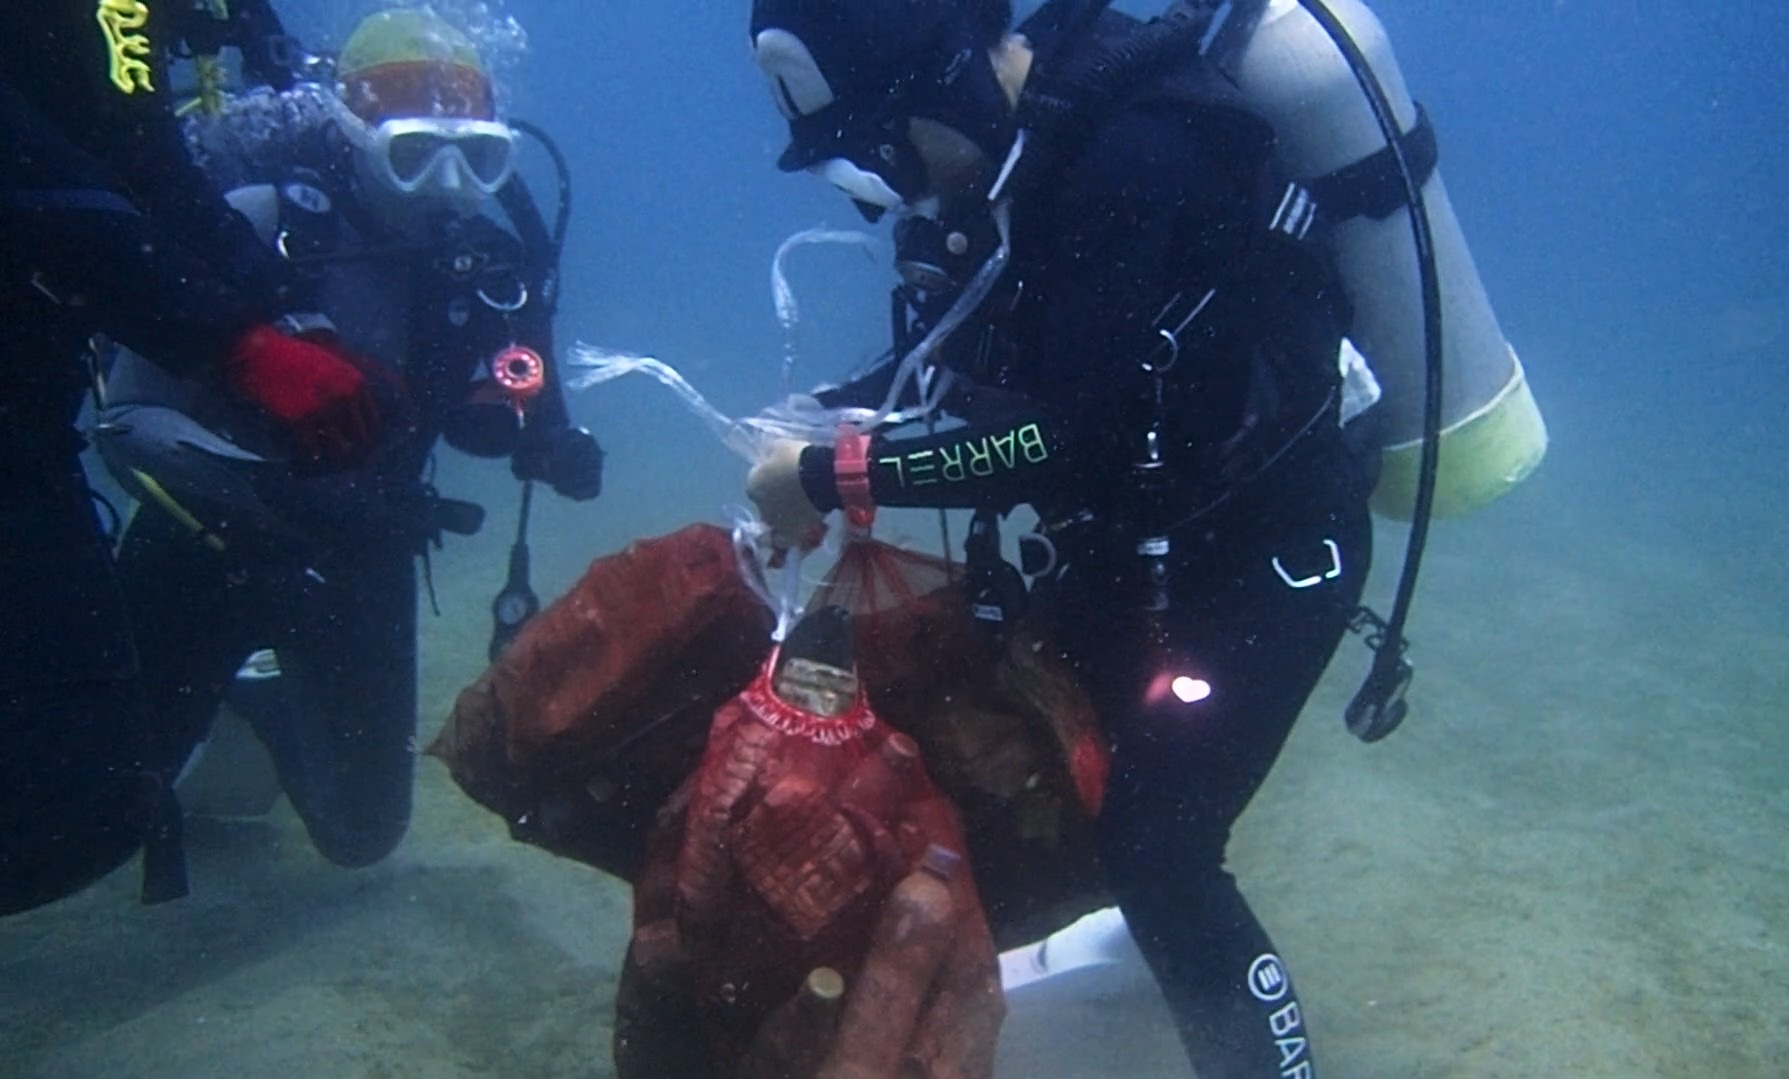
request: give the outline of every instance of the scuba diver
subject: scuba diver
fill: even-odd
[[[1266,777],[1345,632],[1370,628],[1375,668],[1347,713],[1349,729],[1372,742],[1401,722],[1410,670],[1401,631],[1438,482],[1436,446],[1457,439],[1442,505],[1458,513],[1489,501],[1533,470],[1546,440],[1519,364],[1498,331],[1435,175],[1435,143],[1426,118],[1404,97],[1395,109],[1370,60],[1329,8],[1346,9],[1357,30],[1372,16],[1354,0],[1177,1],[1147,23],[1108,10],[1106,0],[1048,0],[1015,31],[1008,0],[753,0],[750,43],[792,136],[778,166],[818,175],[845,191],[868,220],[895,217],[894,347],[882,364],[815,399],[872,418],[840,428],[835,446],[776,441],[746,481],[776,547],[809,545],[824,513],[895,506],[973,509],[964,578],[975,617],[1001,632],[1029,605],[1093,697],[1113,752],[1097,828],[1106,880],[1168,1004],[1187,1055],[1201,1077],[1314,1075],[1309,1037],[1289,970],[1224,865],[1230,829]],[[1369,505],[1382,471],[1408,502],[1387,510],[1416,522],[1396,607],[1389,622],[1359,606],[1373,551]],[[1023,571],[1002,561],[998,523],[1020,503],[1034,508],[1040,524],[1020,541]],[[1449,366],[1467,374],[1441,396],[1442,308],[1447,308]],[[1383,389],[1355,343],[1402,378]],[[1418,258],[1395,232],[1407,207]],[[1437,300],[1437,262],[1450,284]]]
[[[156,902],[186,893],[172,780],[185,752],[161,739],[150,720],[108,539],[78,457],[84,443],[74,425],[90,377],[89,340],[97,333],[128,344],[172,376],[209,379],[234,406],[254,415],[281,454],[320,472],[354,462],[370,450],[382,421],[358,364],[332,341],[302,338],[276,327],[299,301],[280,265],[192,166],[180,136],[169,79],[169,58],[192,25],[178,8],[119,2],[58,2],[10,7],[0,50],[0,126],[7,148],[0,169],[0,345],[9,384],[0,401],[0,582],[10,613],[0,637],[0,915],[20,912],[72,894],[145,850],[143,899]]]
[[[440,496],[430,481],[436,441],[481,457],[507,457],[526,494],[538,480],[571,499],[593,500],[601,491],[603,451],[588,431],[570,424],[554,371],[552,319],[567,206],[564,171],[557,227],[548,227],[515,169],[518,130],[504,122],[482,58],[467,36],[425,8],[377,12],[359,23],[334,62],[335,87],[302,82],[283,94],[263,88],[226,101],[216,116],[195,116],[187,132],[198,162],[318,303],[310,334],[345,342],[368,360],[369,380],[387,407],[387,433],[363,465],[325,476],[277,458],[256,417],[235,406],[205,378],[172,379],[130,351],[118,352],[106,380],[96,442],[111,471],[142,503],[123,536],[118,559],[156,719],[189,748],[203,740],[226,696],[267,748],[280,783],[321,854],[342,866],[367,866],[391,852],[407,829],[411,806],[417,712],[417,559],[446,532],[471,534],[483,523],[481,506]],[[278,671],[277,677],[237,679],[249,657]],[[501,206],[509,227],[483,211]]]

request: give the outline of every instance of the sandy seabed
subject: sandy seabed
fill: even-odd
[[[1757,476],[1664,474],[1631,460],[1578,461],[1559,451],[1528,487],[1478,518],[1437,528],[1414,631],[1420,672],[1407,728],[1371,748],[1348,737],[1338,717],[1364,666],[1364,650],[1349,644],[1233,840],[1233,869],[1297,975],[1322,1074],[1333,1077],[1778,1076],[1789,1074],[1789,953],[1789,636],[1783,619],[1789,574],[1758,551],[1777,550],[1785,521],[1781,454]],[[341,871],[322,862],[285,806],[250,823],[193,822],[188,835],[195,895],[157,909],[136,906],[134,867],[63,903],[0,923],[0,1075],[41,1077],[420,1076],[608,1076],[612,995],[628,923],[628,889],[593,871],[508,840],[502,823],[459,794],[437,761],[420,765],[414,826],[400,851],[371,870]],[[1147,982],[1118,976],[1070,997],[1018,998],[1002,1039],[1002,1079],[1185,1075],[1166,1017]],[[599,508],[545,504],[536,523],[537,582],[562,588],[591,556],[682,522],[664,492],[706,507],[728,496],[617,458]],[[456,690],[479,671],[509,522],[497,499],[485,535],[435,558],[444,618],[425,618],[422,738],[438,729]],[[1389,582],[1402,532],[1384,530],[1377,581]]]

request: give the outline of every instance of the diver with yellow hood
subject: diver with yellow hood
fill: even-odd
[[[262,89],[226,100],[216,116],[192,116],[188,133],[199,163],[309,294],[320,317],[306,331],[359,353],[392,421],[370,457],[354,470],[321,477],[282,457],[257,423],[201,379],[172,380],[128,351],[116,355],[105,389],[97,444],[110,469],[143,502],[121,541],[120,569],[143,644],[145,675],[158,717],[190,745],[204,738],[226,696],[267,747],[280,782],[319,850],[336,863],[359,867],[381,859],[401,840],[410,814],[417,702],[417,561],[447,533],[471,533],[483,523],[482,507],[439,495],[430,479],[437,441],[480,457],[507,457],[527,496],[537,481],[574,500],[594,499],[601,491],[603,452],[591,433],[570,423],[556,375],[552,322],[568,189],[562,169],[561,212],[549,225],[515,170],[519,127],[505,120],[480,52],[462,31],[425,8],[379,11],[360,22],[335,59],[333,86],[301,82],[282,94]],[[526,615],[525,548],[521,543],[522,608],[498,607],[500,636]]]

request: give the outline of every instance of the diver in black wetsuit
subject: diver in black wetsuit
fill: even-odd
[[[154,901],[185,893],[184,871],[177,854],[179,814],[168,787],[185,751],[162,740],[145,714],[134,649],[103,532],[78,459],[77,409],[88,382],[87,343],[96,332],[127,343],[170,371],[214,378],[232,400],[253,408],[283,452],[313,468],[335,467],[361,458],[376,438],[381,420],[359,369],[330,343],[300,339],[273,326],[296,302],[274,261],[190,164],[174,117],[166,60],[185,28],[173,18],[185,9],[137,3],[53,0],[8,6],[0,41],[0,236],[0,356],[8,385],[0,398],[0,591],[8,610],[0,636],[0,915],[25,910],[70,894],[119,865],[146,843],[144,898]]]
[[[396,419],[364,465],[323,477],[270,460],[260,426],[202,379],[171,380],[133,354],[120,352],[110,370],[97,443],[113,474],[144,503],[123,538],[119,559],[157,720],[189,748],[204,737],[227,693],[268,749],[283,787],[320,853],[340,865],[363,866],[381,859],[399,843],[410,818],[417,705],[416,559],[446,531],[468,533],[480,527],[482,508],[438,496],[427,477],[437,440],[482,457],[509,457],[517,479],[544,482],[566,497],[587,501],[601,493],[603,451],[589,432],[570,424],[555,373],[552,322],[559,245],[513,168],[518,133],[498,119],[492,87],[471,41],[440,17],[419,8],[369,15],[349,37],[337,62],[338,88],[302,83],[286,93],[251,92],[190,126],[199,161],[313,295],[332,332],[365,357]],[[538,391],[522,400],[506,394],[493,368],[514,345],[531,349],[540,366]],[[266,648],[277,657],[279,677],[235,681],[245,659]],[[483,213],[501,207],[509,225]]]
[[[895,358],[940,322],[990,257],[1008,260],[987,294],[932,358],[954,383],[940,406],[966,423],[944,433],[872,438],[853,453],[783,442],[754,471],[747,487],[780,544],[797,543],[821,513],[865,497],[876,505],[975,507],[981,529],[1021,502],[1035,507],[1054,564],[1034,566],[1036,605],[1097,704],[1114,753],[1099,824],[1102,858],[1114,894],[1167,999],[1189,1058],[1202,1078],[1315,1074],[1303,1017],[1285,965],[1223,865],[1230,828],[1261,784],[1345,630],[1370,566],[1372,465],[1341,421],[1338,353],[1348,312],[1298,193],[1272,173],[1272,129],[1234,103],[1198,57],[1199,26],[1141,25],[1092,3],[1050,2],[1014,36],[1005,0],[956,0],[894,5],[868,0],[755,0],[751,26],[755,52],[794,136],[781,167],[816,171],[848,192],[869,217],[896,212],[897,261],[905,265]],[[821,400],[876,406],[893,380],[894,363]]]

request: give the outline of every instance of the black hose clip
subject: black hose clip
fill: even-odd
[[[1168,526],[1168,503],[1171,496],[1172,476],[1162,452],[1158,422],[1146,433],[1143,455],[1130,468],[1134,548],[1139,567],[1140,609],[1152,613],[1166,612],[1170,604],[1170,557],[1173,549]],[[1160,379],[1157,375],[1157,399],[1160,403]]]
[[[1348,627],[1351,632],[1363,635],[1374,657],[1371,669],[1360,689],[1345,709],[1344,718],[1349,731],[1366,744],[1377,742],[1398,728],[1408,713],[1407,692],[1414,677],[1414,668],[1406,657],[1408,642],[1400,636],[1392,640],[1387,621],[1369,608],[1361,605],[1350,617]]]
[[[427,509],[427,527],[428,537],[437,550],[441,547],[443,534],[466,536],[476,535],[482,528],[486,514],[484,507],[477,503],[442,496],[431,485],[426,487],[424,493]]]
[[[1006,561],[1002,555],[999,527],[1000,511],[984,509],[975,511],[965,543],[965,587],[972,615],[979,626],[990,634],[995,641],[1003,643],[1024,614],[1029,598],[1026,583],[1018,568]]]

